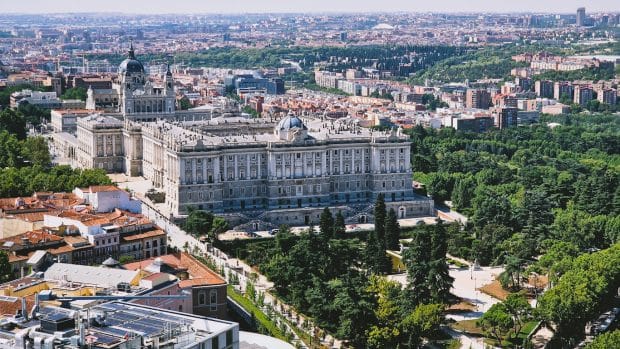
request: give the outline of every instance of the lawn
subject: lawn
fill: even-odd
[[[510,348],[513,347],[521,347],[523,344],[523,342],[527,336],[534,328],[538,323],[535,321],[529,321],[531,322],[525,323],[523,327],[516,337],[510,338],[502,342],[502,347]],[[499,346],[497,341],[490,338],[485,339],[485,343],[495,346]]]
[[[465,320],[459,321],[451,325],[451,327],[458,331],[461,331],[471,335],[478,336],[483,336],[484,334],[481,328],[476,325],[477,320],[476,319],[472,319],[470,320]]]
[[[525,323],[523,327],[516,337],[507,339],[502,343],[502,347],[508,347],[521,346],[524,340],[531,331],[533,330],[537,323],[536,321],[532,321]],[[471,319],[473,320],[468,320],[458,321],[450,326],[456,330],[461,331],[474,336],[484,336],[484,333],[482,329],[476,325],[477,319]],[[486,338],[485,341],[488,345],[498,346],[497,341],[491,338]]]

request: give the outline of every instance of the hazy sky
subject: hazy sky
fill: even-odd
[[[31,0],[27,1],[9,0],[0,0],[3,8],[1,12],[43,13],[58,12],[115,12],[138,13],[216,13],[265,12],[360,12],[383,11],[403,11],[424,12],[428,11],[449,12],[574,12],[578,6],[586,6],[587,11],[620,11],[620,0],[453,0],[296,0],[109,0]]]

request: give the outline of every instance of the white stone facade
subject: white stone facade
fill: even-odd
[[[268,211],[278,210],[318,209],[328,206],[359,206],[364,208],[374,201],[379,193],[384,193],[387,202],[396,208],[402,218],[432,214],[431,200],[415,196],[412,189],[412,172],[410,164],[410,141],[398,132],[375,132],[359,127],[351,120],[342,121],[311,119],[306,120],[308,126],[298,117],[289,115],[280,122],[272,133],[250,133],[261,129],[259,121],[238,122],[230,128],[244,128],[248,133],[235,136],[213,136],[209,130],[216,125],[203,125],[200,133],[165,121],[140,124],[143,147],[143,175],[166,193],[166,202],[175,216],[186,214],[190,207],[226,214],[247,212],[256,216],[269,217]],[[315,214],[310,213],[295,219],[314,222]],[[414,208],[405,202],[423,202]],[[270,217],[268,221],[279,221]]]

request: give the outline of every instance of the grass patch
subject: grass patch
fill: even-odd
[[[461,345],[460,341],[456,339],[448,339],[450,340],[436,341],[431,341],[429,346],[425,346],[424,348],[445,349],[460,349]]]
[[[483,331],[476,323],[478,319],[472,319],[470,320],[464,320],[453,323],[451,327],[456,330],[466,333],[473,336],[485,337],[484,343],[494,346],[510,348],[515,347],[520,347],[529,333],[533,330],[537,323],[536,321],[532,321],[525,323],[523,327],[515,337],[511,337],[503,341],[501,345],[495,339],[486,337]]]
[[[493,346],[497,346],[509,348],[514,347],[518,347],[522,346],[524,341],[529,333],[533,330],[537,323],[536,321],[531,321],[526,323],[525,323],[523,327],[519,333],[515,337],[511,337],[503,341],[500,346],[496,339],[489,338],[485,338],[484,342]]]
[[[471,335],[478,336],[484,336],[484,334],[481,328],[477,326],[476,321],[477,323],[477,319],[472,319],[468,320],[464,320],[456,322],[451,325],[451,327],[458,331],[464,332]]]
[[[446,259],[446,260],[448,264],[456,266],[458,268],[467,268],[470,266],[466,264],[456,260],[449,258]]]
[[[233,300],[239,304],[248,312],[254,315],[254,317],[258,325],[266,331],[272,336],[282,340],[287,341],[287,339],[275,323],[260,309],[250,300],[236,291],[232,285],[227,285],[227,293]]]

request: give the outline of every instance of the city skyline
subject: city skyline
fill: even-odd
[[[620,10],[620,6],[617,2],[609,0],[581,1],[545,1],[527,0],[511,3],[483,0],[475,0],[466,2],[455,0],[447,0],[430,3],[413,2],[404,0],[390,0],[379,3],[372,1],[359,1],[343,0],[336,3],[326,0],[317,0],[313,1],[303,0],[292,3],[285,3],[275,0],[266,0],[261,2],[247,1],[237,1],[237,8],[231,8],[230,4],[189,0],[176,3],[174,8],[170,8],[170,2],[161,0],[139,1],[130,2],[115,0],[83,3],[67,0],[58,0],[53,2],[40,0],[34,0],[27,3],[13,3],[11,8],[5,9],[5,13],[32,13],[105,12],[113,12],[151,14],[166,14],[170,13],[181,14],[220,13],[298,13],[311,12],[315,13],[328,12],[444,12],[448,13],[461,12],[493,12],[497,13],[522,12],[573,13],[579,7],[585,7],[588,12],[611,12]]]

